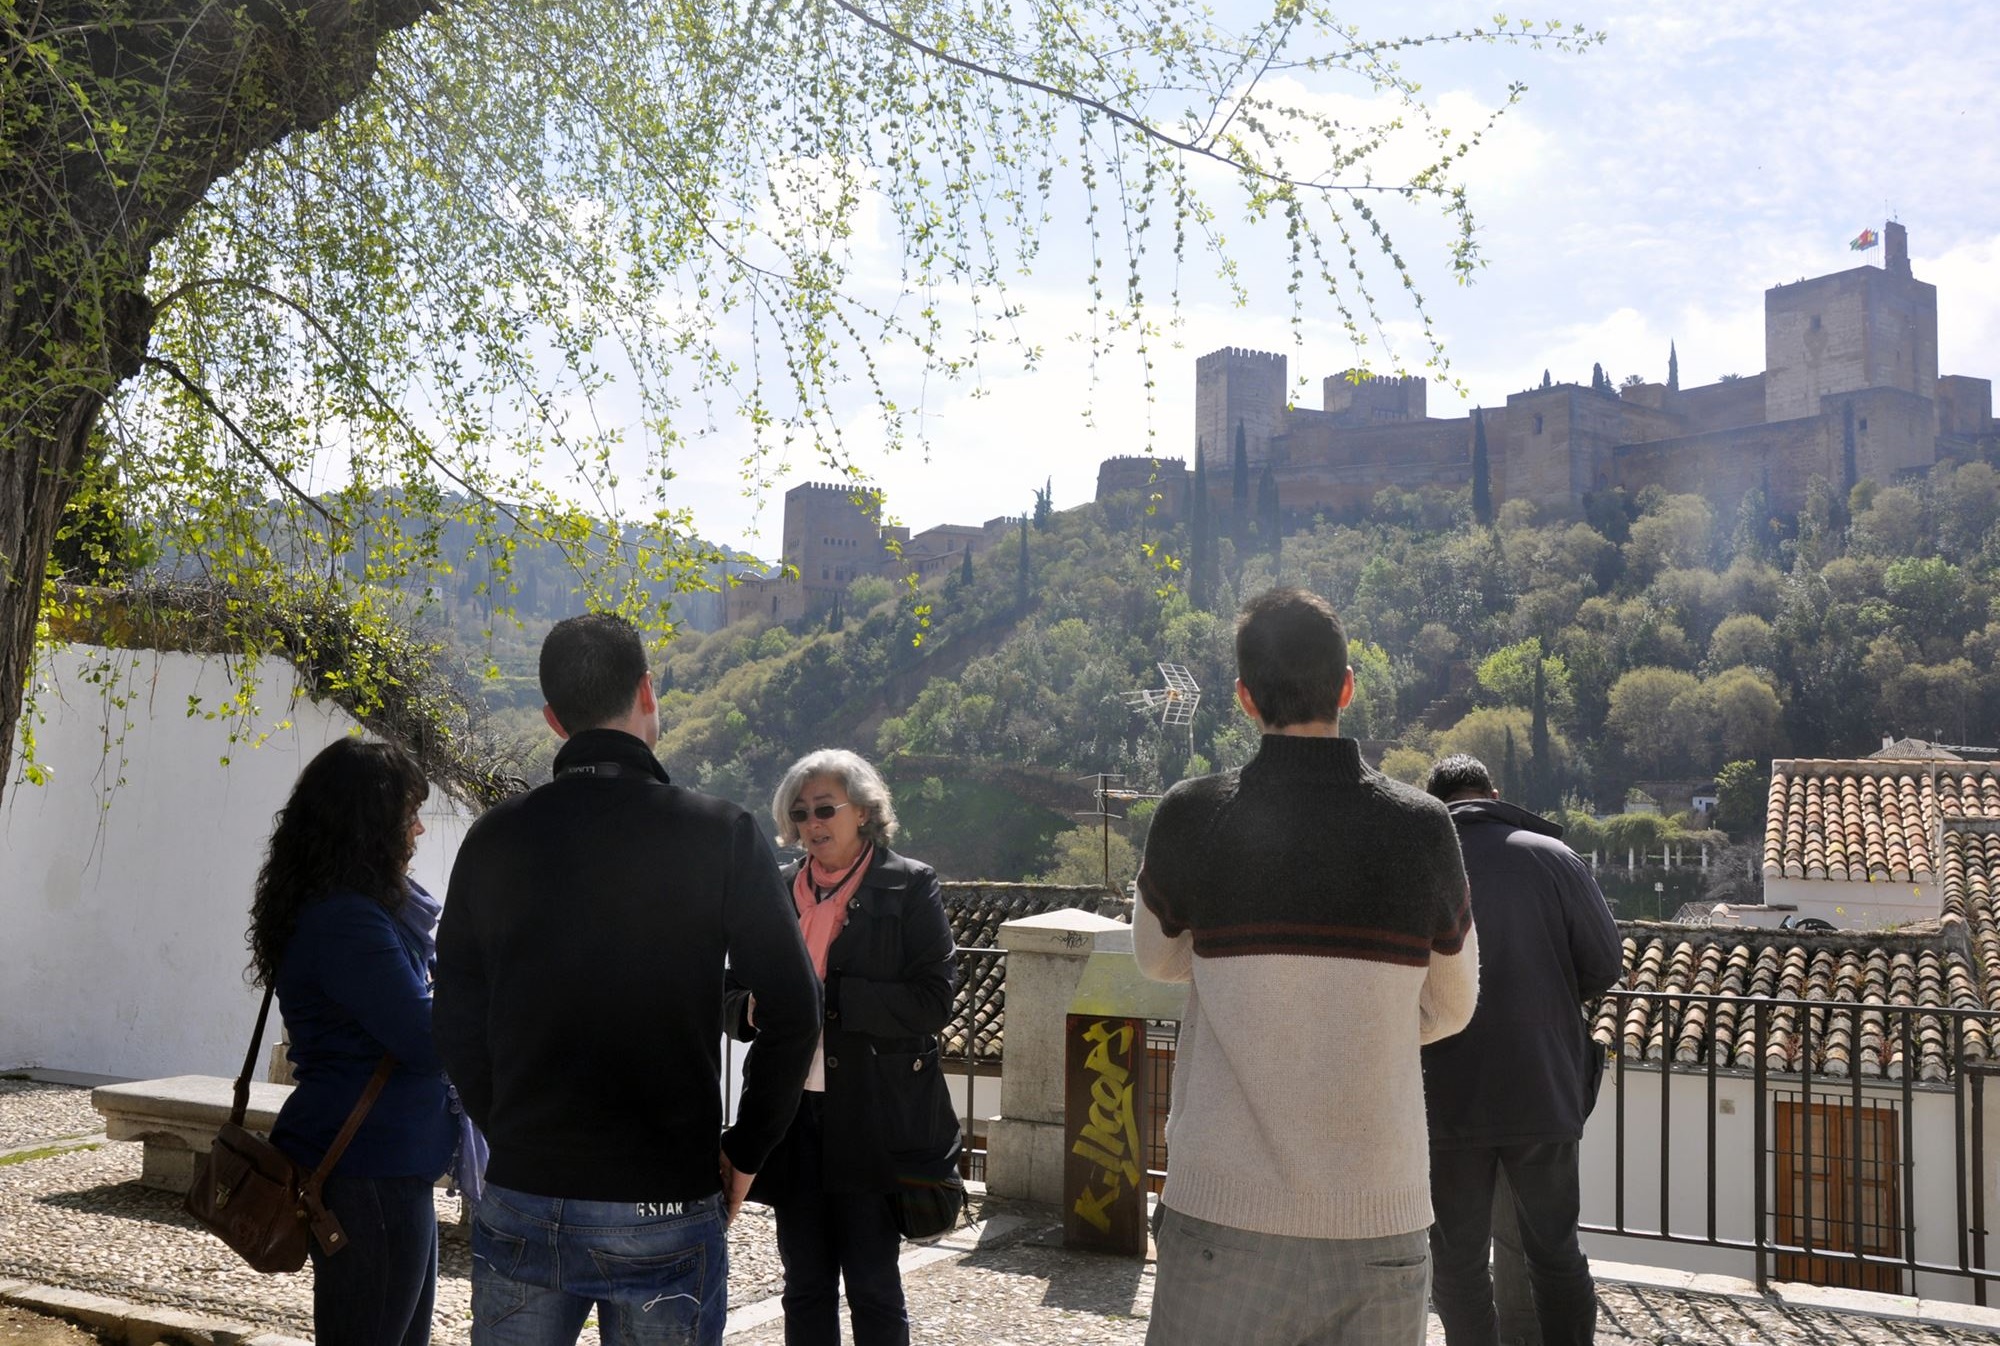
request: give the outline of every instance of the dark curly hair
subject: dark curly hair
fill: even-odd
[[[284,807],[276,815],[266,857],[258,875],[247,934],[254,985],[270,985],[306,904],[344,888],[369,896],[393,912],[406,898],[405,876],[411,857],[410,824],[430,790],[420,768],[406,752],[390,744],[344,737],[328,745],[305,766]]]

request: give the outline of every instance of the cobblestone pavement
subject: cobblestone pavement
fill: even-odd
[[[270,1278],[250,1271],[180,1212],[178,1197],[139,1186],[140,1147],[132,1144],[106,1144],[0,1165],[0,1279],[14,1278],[228,1318],[298,1336],[310,1336],[311,1271]],[[1010,1231],[986,1245],[911,1268],[904,1274],[915,1340],[929,1346],[1113,1346],[1144,1341],[1152,1298],[1153,1262],[1065,1252],[1054,1213],[1046,1208],[989,1199],[972,1213]],[[1993,1346],[1990,1333],[1609,1283],[1600,1289],[1600,1342],[1680,1346]],[[0,1138],[17,1135],[16,1145],[93,1132],[85,1090],[0,1080]],[[767,1302],[781,1288],[769,1214],[751,1206],[731,1231],[731,1309]],[[449,1346],[469,1341],[469,1256],[462,1241],[444,1242],[434,1341]],[[730,1337],[743,1346],[774,1346],[782,1341],[782,1323],[768,1320]],[[455,1218],[457,1201],[439,1195],[441,1218]],[[1433,1319],[1431,1342],[1443,1343]]]
[[[92,1135],[103,1131],[103,1119],[89,1103],[89,1090],[0,1076],[0,1154],[57,1139]]]

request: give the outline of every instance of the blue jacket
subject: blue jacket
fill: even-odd
[[[1598,1085],[1604,1054],[1589,1038],[1582,1007],[1618,982],[1623,972],[1621,935],[1589,869],[1560,839],[1562,827],[1500,799],[1454,801],[1449,812],[1459,835],[1479,943],[1479,1002],[1465,1031],[1422,1049],[1430,1141],[1435,1149],[1569,1142],[1580,1137]]]
[[[275,992],[289,1036],[297,1086],[280,1111],[272,1133],[273,1144],[308,1169],[320,1162],[386,1050],[398,1066],[334,1171],[341,1176],[438,1178],[449,1166],[457,1136],[441,1062],[431,1039],[431,973],[416,937],[374,899],[343,890],[306,906],[281,960]]]

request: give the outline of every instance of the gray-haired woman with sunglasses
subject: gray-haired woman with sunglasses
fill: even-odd
[[[855,1346],[905,1346],[910,1330],[897,1266],[900,1244],[892,1197],[902,1182],[950,1161],[958,1146],[958,1124],[939,1067],[937,1035],[949,1019],[956,980],[952,938],[933,869],[887,849],[898,825],[889,791],[874,767],[852,752],[821,749],[794,763],[773,795],[773,814],[782,841],[802,846],[806,857],[786,870],[809,953],[826,989],[823,1037],[791,1128],[758,1175],[749,1197],[774,1206],[784,1278],[785,1339],[789,1346],[834,1346],[839,1341],[838,1298],[844,1280]],[[755,1003],[741,990],[730,991],[731,1024],[744,1040],[754,1035]]]

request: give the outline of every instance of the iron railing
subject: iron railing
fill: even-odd
[[[1586,1234],[1705,1247],[1749,1255],[1760,1289],[1777,1280],[1805,1280],[1910,1294],[1918,1273],[1970,1281],[1975,1303],[1985,1305],[2000,1271],[1987,1260],[1987,1080],[2000,1070],[2000,1011],[1617,989],[1610,993],[1620,1047],[1632,1006],[1644,1003],[1649,1011],[1638,1058],[1621,1049],[1612,1063],[1613,1084],[1599,1101],[1613,1116],[1594,1116],[1585,1145],[1611,1127],[1611,1218],[1581,1224]],[[980,987],[996,993],[1001,980],[984,975],[1007,956],[1001,948],[960,948],[961,990],[953,1016],[964,1032],[943,1067],[961,1083],[965,1176],[982,1180],[986,1170],[985,1120],[999,1110],[997,1063],[979,1059]],[[1156,1193],[1167,1174],[1164,1128],[1178,1024],[1156,1020],[1148,1025],[1148,1094],[1154,1120],[1147,1141],[1147,1177]],[[1704,1119],[1693,1135],[1701,1190],[1688,1192],[1690,1129],[1675,1110],[1691,1089]],[[1748,1140],[1725,1139],[1718,1120],[1740,1106],[1751,1115]],[[1952,1237],[1936,1235],[1941,1210],[1917,1194],[1948,1187]],[[1695,1059],[1687,1061],[1682,1032],[1693,1013],[1703,1019]],[[1830,1069],[1823,1048],[1834,1041],[1845,1047],[1847,1061]],[[1745,1040],[1753,1044],[1748,1067],[1725,1062]],[[1634,1099],[1641,1079],[1656,1080],[1657,1101]],[[1650,1102],[1658,1134],[1635,1139]],[[735,1045],[730,1043],[727,1068],[733,1112]],[[1950,1144],[1938,1145],[1943,1114],[1949,1115]],[[1773,1027],[1785,1027],[1794,1039],[1774,1044]],[[1586,1183],[1586,1210],[1603,1201]],[[1726,1043],[1716,1029],[1725,1017],[1733,1027]],[[1587,1155],[1587,1179],[1604,1163]],[[1676,1217],[1692,1203],[1693,1219]]]
[[[1619,989],[1611,993],[1620,1048],[1633,1006],[1647,1006],[1641,1061],[1618,1051],[1611,1094],[1614,1174],[1610,1221],[1583,1223],[1584,1233],[1711,1247],[1750,1254],[1760,1290],[1772,1279],[1807,1280],[1911,1295],[1919,1272],[1971,1281],[1975,1303],[1983,1305],[2000,1271],[1986,1260],[1986,1082],[1995,1069],[1987,1044],[2000,1043],[2000,1014],[1991,1011]],[[1684,1120],[1676,1120],[1675,1097],[1695,1089],[1706,1120],[1697,1134],[1704,1183],[1692,1228],[1674,1214],[1687,1208]],[[1657,1077],[1657,1137],[1650,1153],[1635,1148],[1630,1136],[1647,1121],[1635,1114],[1634,1084],[1644,1077]],[[1717,1120],[1747,1100],[1751,1123],[1747,1154],[1731,1148]],[[1941,1212],[1928,1201],[1920,1211],[1918,1188],[1934,1194],[1949,1183],[1953,1237],[1936,1235]],[[1697,1060],[1686,1060],[1682,1031],[1699,1014]],[[1749,1068],[1723,1062],[1734,1042],[1751,1043]],[[1748,1166],[1749,1191],[1728,1190],[1724,1169],[1739,1174]],[[1718,1050],[1718,1024],[1727,1009],[1732,1039]],[[1642,1192],[1656,1221],[1631,1214]],[[1951,1144],[1938,1146],[1943,1113],[1949,1113]],[[1773,1042],[1779,1026],[1796,1041]]]

